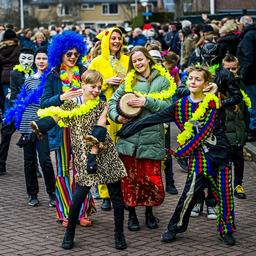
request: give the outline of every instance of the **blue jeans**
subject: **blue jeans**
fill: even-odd
[[[249,110],[250,114],[250,123],[249,127],[251,131],[252,130],[256,131],[256,85],[250,85],[245,87],[246,92],[250,98],[251,100],[252,106]]]

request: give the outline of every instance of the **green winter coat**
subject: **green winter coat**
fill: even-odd
[[[161,124],[146,128],[130,137],[126,139],[119,138],[117,142],[116,146],[118,153],[123,155],[134,156],[138,159],[163,160],[165,155],[164,142],[164,126]],[[154,70],[152,73],[152,79],[151,83],[142,77],[138,78],[137,83],[133,86],[133,90],[141,93],[146,94],[154,92],[160,92],[167,89],[169,86],[169,82],[163,77],[158,75],[158,71]],[[136,118],[141,119],[167,107],[172,103],[172,99],[170,98],[166,100],[155,100],[146,96],[146,102],[141,114]],[[115,92],[109,102],[109,117],[114,121],[116,121],[118,116],[117,107],[118,101],[120,97],[124,94],[124,84],[122,84]]]

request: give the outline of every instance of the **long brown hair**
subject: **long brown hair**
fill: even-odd
[[[146,58],[150,60],[149,66],[150,64],[150,70],[152,66],[156,63],[145,47],[141,46],[137,46],[133,48],[129,54],[129,64],[128,71],[129,71],[135,67],[133,67],[132,58],[133,54],[137,52],[142,52]]]

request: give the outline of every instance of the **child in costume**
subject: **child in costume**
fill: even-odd
[[[162,241],[166,242],[170,242],[174,240],[177,234],[186,231],[189,221],[190,214],[197,199],[204,188],[204,184],[205,180],[209,180],[215,196],[218,201],[219,207],[217,223],[220,236],[227,245],[234,245],[235,241],[233,234],[235,229],[234,218],[234,204],[232,186],[231,167],[230,169],[228,154],[229,145],[219,119],[217,110],[219,102],[218,97],[213,94],[204,95],[203,90],[209,86],[210,74],[208,70],[201,66],[192,66],[188,71],[188,83],[190,95],[184,97],[164,110],[135,122],[128,123],[118,134],[121,138],[126,138],[146,128],[157,124],[171,121],[176,123],[181,132],[178,136],[178,141],[180,145],[175,151],[170,151],[175,157],[180,158],[189,156],[188,175],[183,192],[176,207],[175,211],[168,225],[167,229],[162,236]]]
[[[99,95],[101,90],[102,78],[99,72],[87,70],[82,76],[82,85],[83,95],[79,96],[72,100],[65,101],[63,105],[59,107],[52,107],[40,110],[38,113],[40,117],[45,117],[36,122],[33,122],[32,125],[37,134],[44,133],[51,128],[58,122],[59,126],[70,127],[70,135],[75,164],[77,171],[76,178],[76,186],[73,197],[68,218],[68,224],[62,245],[63,249],[72,249],[76,225],[82,204],[91,187],[99,183],[107,184],[114,210],[115,232],[115,247],[118,249],[126,249],[126,244],[123,232],[124,210],[124,206],[122,198],[121,185],[120,179],[126,175],[126,170],[116,151],[115,146],[106,129],[107,114],[108,108],[105,102],[100,101]]]
[[[243,186],[242,187],[244,172],[244,162],[243,149],[247,139],[249,130],[249,125],[250,119],[248,108],[252,107],[251,106],[251,102],[249,97],[245,93],[245,86],[242,80],[238,75],[239,63],[237,58],[231,54],[227,54],[223,60],[223,67],[233,73],[239,85],[241,91],[243,95],[243,101],[231,108],[227,108],[225,114],[225,120],[226,130],[225,132],[229,141],[231,145],[231,159],[233,163],[234,169],[234,194],[237,198],[241,199],[245,199],[246,195]]]
[[[47,108],[51,106],[61,106],[66,100],[74,98],[82,94],[80,78],[85,69],[81,63],[82,58],[86,52],[86,48],[83,37],[81,35],[71,31],[66,31],[61,34],[54,37],[48,48],[48,60],[50,73],[47,75],[41,100],[41,108]],[[56,188],[55,192],[56,198],[56,213],[58,221],[65,227],[67,226],[67,220],[69,213],[69,208],[72,201],[72,195],[75,185],[75,181],[74,177],[76,170],[74,164],[72,150],[70,143],[70,132],[68,128],[56,126],[48,133],[50,149],[54,150],[56,158]],[[81,210],[79,218],[79,222],[81,226],[91,226],[92,222],[87,217],[96,211],[95,205],[91,193],[88,193]]]
[[[106,97],[108,102],[114,92],[122,82],[127,72],[128,66],[129,57],[124,54],[123,47],[124,40],[122,30],[118,27],[112,27],[103,31],[96,36],[100,41],[100,54],[93,59],[90,64],[89,67],[90,70],[95,70],[101,73],[103,79],[102,92]],[[107,127],[109,133],[114,142],[116,143],[116,133],[121,127],[121,125],[116,123],[109,119]],[[104,198],[102,204],[101,209],[106,211],[111,210],[111,206],[109,198]],[[104,191],[107,195],[107,190],[105,185],[101,184],[99,186],[99,191]]]
[[[164,125],[157,125],[136,134],[127,139],[118,139],[116,146],[117,150],[127,170],[128,175],[122,179],[122,190],[125,204],[129,207],[128,229],[131,231],[138,231],[140,227],[136,212],[136,206],[145,206],[145,214],[146,226],[151,229],[158,228],[157,220],[153,214],[153,206],[159,206],[163,201],[165,196],[161,174],[161,162],[165,156],[164,144],[165,140]],[[121,86],[116,90],[109,102],[109,117],[116,122],[124,124],[130,120],[117,110],[120,98],[124,93],[135,93],[137,97],[129,101],[128,105],[134,108],[139,107],[142,109],[140,115],[135,118],[141,119],[167,107],[171,102],[176,89],[176,85],[166,69],[155,63],[153,59],[145,47],[139,46],[133,48],[130,54],[129,68],[129,72]]]

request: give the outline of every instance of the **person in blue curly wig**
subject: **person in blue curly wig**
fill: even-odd
[[[86,43],[81,35],[71,31],[66,31],[62,34],[58,35],[54,37],[48,49],[48,61],[51,71],[47,76],[41,100],[41,108],[46,108],[52,106],[61,106],[66,101],[82,95],[81,82],[80,78],[82,74],[86,69],[81,63],[82,58],[86,53]],[[68,128],[61,128],[57,125],[48,133],[51,150],[55,150],[57,171],[56,182],[56,188],[55,192],[56,198],[56,212],[58,221],[62,223],[63,226],[67,227],[68,221],[69,210],[72,200],[72,193],[75,187],[75,181],[74,177],[76,173],[75,167],[73,164],[72,155],[70,145],[70,133]],[[91,194],[88,194],[83,204],[80,213],[79,220],[81,226],[89,226],[93,223],[86,217],[95,212],[95,206]]]

